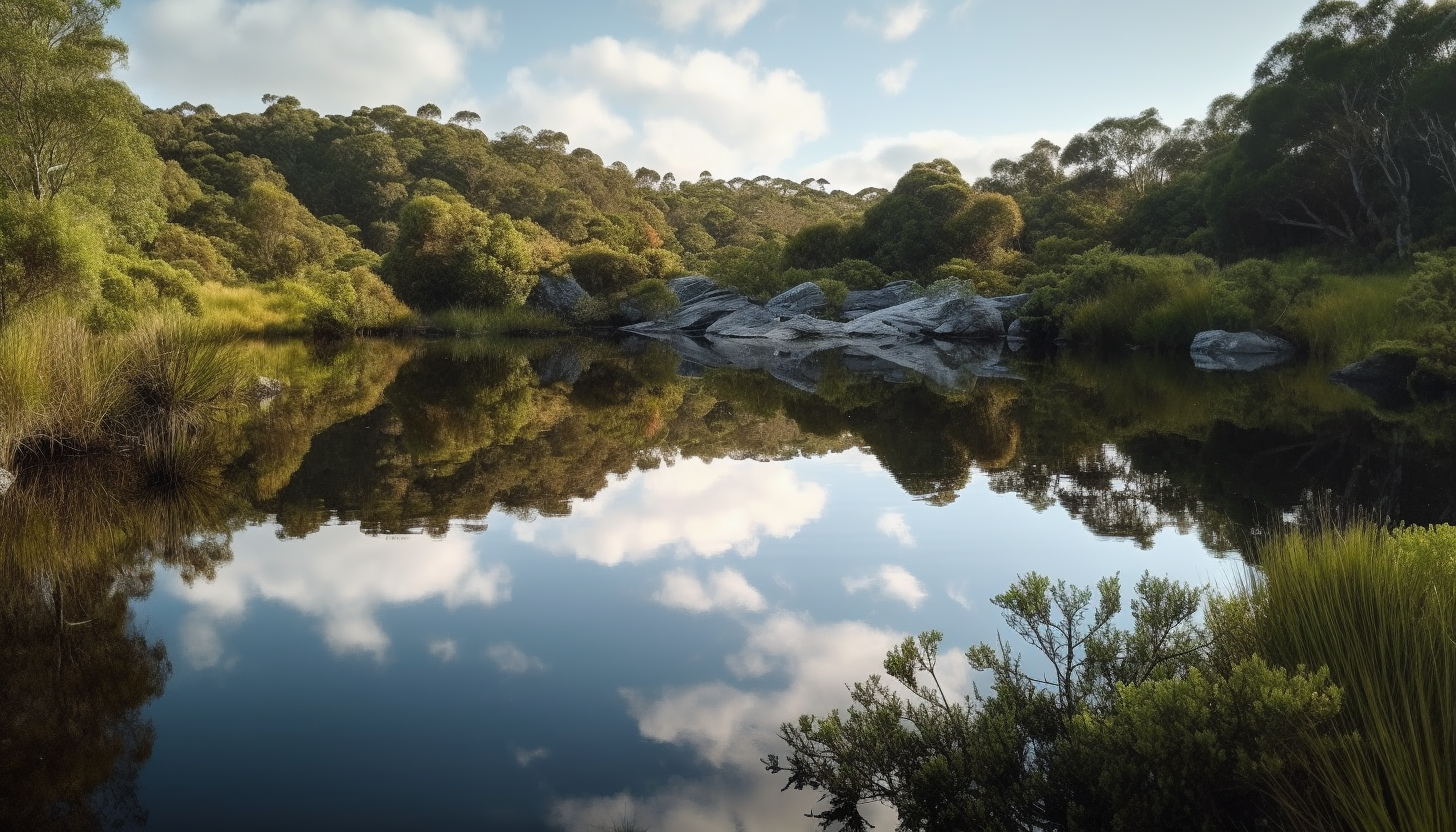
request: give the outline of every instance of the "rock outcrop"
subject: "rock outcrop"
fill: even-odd
[[[811,282],[804,282],[772,298],[765,304],[766,308],[774,311],[785,317],[797,315],[823,316],[828,310],[828,300],[821,288]]]
[[[1244,371],[1253,371],[1277,365],[1291,358],[1297,351],[1295,345],[1284,339],[1263,332],[1227,332],[1220,329],[1197,333],[1189,350],[1196,367],[1203,370]]]
[[[922,290],[918,284],[909,280],[893,282],[877,290],[860,290],[847,292],[843,308],[843,317],[850,321],[864,315],[902,304],[919,296]]]
[[[680,308],[667,318],[635,324],[624,328],[628,331],[646,334],[679,331],[694,333],[703,331],[721,319],[734,313],[748,308],[763,309],[747,298],[733,290],[714,288],[707,291],[697,291],[698,287],[689,285],[686,293],[678,293],[681,303]]]
[[[949,292],[938,295],[923,297],[863,315],[844,325],[844,333],[849,336],[894,338],[898,337],[939,336],[943,338],[998,339],[1004,337],[1006,330],[1000,310],[987,299],[959,292]]]
[[[690,275],[670,280],[666,284],[676,294],[680,302],[685,304],[701,295],[719,288],[712,279],[702,275]]]
[[[556,316],[565,320],[570,320],[574,317],[579,304],[590,296],[572,277],[558,277],[550,275],[542,275],[528,296],[526,306],[533,310]]]

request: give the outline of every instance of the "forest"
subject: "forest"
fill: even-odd
[[[1044,140],[971,182],[946,159],[917,163],[890,190],[834,191],[825,180],[674,175],[605,160],[558,131],[520,126],[489,134],[472,111],[446,116],[437,105],[362,107],[347,115],[320,115],[291,95],[265,95],[263,112],[223,115],[205,103],[147,109],[113,74],[128,48],[104,29],[117,0],[7,1],[0,38],[0,325],[38,309],[79,319],[91,332],[123,332],[156,315],[194,319],[201,330],[225,335],[287,333],[333,336],[419,327],[523,329],[621,324],[627,297],[658,313],[676,302],[663,280],[699,272],[760,299],[810,279],[832,296],[906,279],[928,286],[952,280],[986,295],[1031,294],[1021,324],[1028,337],[1102,347],[1184,348],[1199,330],[1259,328],[1281,333],[1317,355],[1351,361],[1378,350],[1418,361],[1417,383],[1441,388],[1456,380],[1456,35],[1456,7],[1447,1],[1319,2],[1254,70],[1250,90],[1211,101],[1206,117],[1169,126],[1155,110],[1104,119],[1060,146]],[[569,321],[543,321],[522,307],[542,275],[573,276],[594,298]]]

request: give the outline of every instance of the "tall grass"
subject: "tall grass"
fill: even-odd
[[[562,333],[570,331],[570,325],[551,315],[527,309],[490,309],[452,306],[427,316],[426,325],[432,329],[458,335],[505,335],[515,333]]]
[[[1409,277],[1401,275],[1382,274],[1355,277],[1339,275],[1324,277],[1321,292],[1289,311],[1288,327],[1307,344],[1312,357],[1345,363],[1359,360],[1369,355],[1377,343],[1406,337],[1409,327],[1409,316],[1398,314],[1397,304],[1409,285]]]
[[[180,431],[193,431],[239,396],[247,376],[235,350],[185,324],[155,318],[122,337],[97,335],[70,316],[52,310],[29,313],[0,330],[0,466],[13,467],[22,459],[34,462],[61,456],[139,452]]]
[[[1263,576],[1251,590],[1261,653],[1284,666],[1329,667],[1332,680],[1343,688],[1345,728],[1358,734],[1358,741],[1330,744],[1312,764],[1319,785],[1312,800],[1287,796],[1291,816],[1305,829],[1456,831],[1456,527],[1409,528],[1388,532],[1369,522],[1353,522],[1282,536],[1261,550]]]

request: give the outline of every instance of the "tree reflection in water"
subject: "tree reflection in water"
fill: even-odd
[[[1287,368],[1242,376],[1199,374],[1180,360],[1137,355],[1114,361],[1067,358],[1014,364],[1020,378],[968,378],[960,389],[944,389],[925,379],[857,375],[832,354],[817,356],[813,386],[784,384],[766,372],[722,368],[680,377],[677,354],[663,344],[444,342],[357,341],[313,347],[291,342],[245,346],[258,368],[286,382],[285,393],[263,406],[243,407],[210,427],[157,435],[137,456],[19,460],[19,483],[0,502],[0,746],[0,813],[22,828],[85,829],[140,821],[136,777],[151,752],[152,731],[142,709],[161,692],[170,671],[166,650],[139,630],[128,611],[132,600],[148,594],[156,565],[177,569],[186,581],[209,581],[230,558],[230,535],[245,526],[275,518],[281,536],[307,537],[331,521],[355,522],[368,534],[445,533],[454,522],[482,525],[493,510],[525,517],[566,515],[574,500],[595,496],[615,477],[688,459],[789,459],[859,448],[875,457],[908,494],[937,506],[954,502],[979,471],[994,491],[1015,494],[1040,511],[1058,506],[1096,533],[1148,546],[1164,527],[1195,533],[1214,552],[1241,551],[1252,534],[1317,501],[1349,501],[1409,523],[1448,521],[1455,503],[1449,412],[1439,406],[1391,414],[1327,383],[1320,368]]]

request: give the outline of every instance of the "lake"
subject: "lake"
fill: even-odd
[[[74,459],[22,477],[1,503],[5,725],[0,813],[33,828],[96,829],[114,822],[151,829],[494,829],[813,830],[814,794],[789,791],[758,760],[781,751],[780,723],[849,704],[845,686],[878,671],[886,650],[909,633],[943,630],[945,680],[962,693],[975,681],[959,653],[1005,629],[990,598],[1029,570],[1085,585],[1118,572],[1127,588],[1144,572],[1225,587],[1244,579],[1261,538],[1306,515],[1354,506],[1406,523],[1450,522],[1456,506],[1450,413],[1434,408],[1386,410],[1325,380],[1329,368],[1298,364],[1253,374],[1199,373],[1184,356],[979,355],[974,372],[932,376],[854,355],[717,367],[661,343],[583,341],[277,342],[244,346],[286,389],[178,444],[163,472],[125,460]]]

